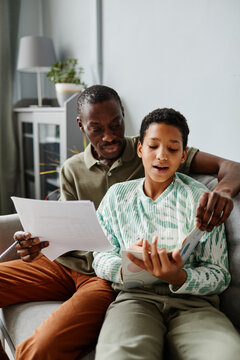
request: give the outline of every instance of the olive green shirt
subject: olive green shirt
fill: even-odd
[[[88,145],[84,152],[75,155],[65,161],[61,169],[60,177],[61,189],[61,193],[60,200],[64,201],[69,200],[88,200],[92,201],[97,209],[103,197],[112,184],[116,183],[139,178],[144,177],[144,170],[141,159],[137,156],[137,145],[139,137],[126,137],[126,145],[122,156],[114,162],[110,168],[93,157],[91,149],[91,144]],[[69,268],[85,274],[94,274],[92,267],[92,253],[85,251],[73,251],[58,258],[57,261]],[[194,148],[188,148],[188,153],[187,160],[180,167],[178,171],[186,174],[190,174],[190,166],[192,161],[198,150]]]

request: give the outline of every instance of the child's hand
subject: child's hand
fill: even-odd
[[[142,252],[143,247],[143,243],[145,239],[143,238],[142,238],[138,240],[129,248],[129,250]],[[149,245],[148,243],[149,247],[149,252],[151,249],[150,250],[151,246],[150,243]]]
[[[178,249],[172,251],[172,259],[170,259],[165,248],[157,248],[157,241],[158,239],[155,235],[151,246],[147,240],[143,239],[143,260],[135,258],[132,254],[128,254],[129,259],[137,265],[142,268],[146,270],[154,276],[159,278],[161,280],[170,284],[179,286],[183,285],[186,280],[187,276],[186,272],[182,268],[183,262]]]

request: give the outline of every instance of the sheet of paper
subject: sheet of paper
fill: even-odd
[[[14,204],[24,230],[31,233],[32,237],[38,236],[41,241],[50,241],[50,246],[42,250],[42,253],[51,260],[55,259],[59,256],[67,252],[74,250],[101,251],[106,251],[112,249],[112,246],[107,239],[98,221],[94,204],[90,201],[69,201],[63,202],[57,201],[35,200],[16,197],[12,197]]]

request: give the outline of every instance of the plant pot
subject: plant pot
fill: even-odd
[[[59,104],[60,107],[63,107],[66,100],[71,97],[74,93],[78,93],[80,94],[84,89],[82,85],[75,84],[69,83],[57,83],[55,85],[57,100]]]

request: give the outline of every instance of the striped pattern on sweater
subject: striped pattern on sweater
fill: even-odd
[[[201,194],[207,190],[204,186],[195,180],[183,174],[176,173],[174,180],[168,187],[157,199],[153,200],[145,195],[143,189],[144,179],[140,179],[116,184],[109,189],[102,201],[97,212],[100,223],[108,239],[114,247],[113,251],[103,252],[95,252],[93,266],[98,276],[116,283],[122,283],[120,272],[121,266],[121,250],[130,248],[138,238],[146,238],[150,243],[154,236],[158,235],[158,247],[164,247],[169,251],[175,248],[180,248],[183,240],[194,227],[194,222],[198,200]],[[216,228],[210,233],[204,232],[199,244],[184,265],[184,269],[187,273],[187,281],[180,287],[170,285],[170,290],[176,293],[202,295],[219,293],[226,289],[230,281],[230,275],[228,269],[228,261],[226,239],[223,225]]]

